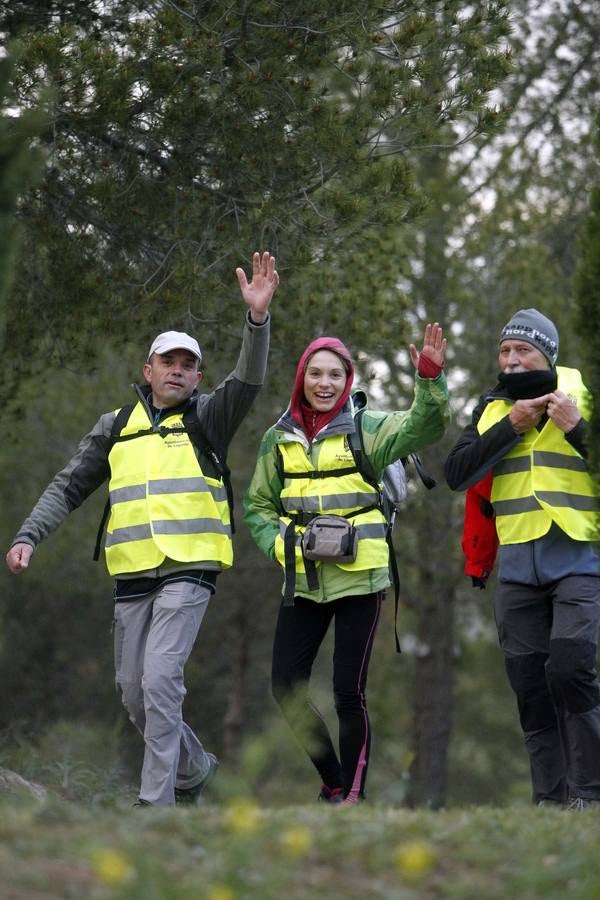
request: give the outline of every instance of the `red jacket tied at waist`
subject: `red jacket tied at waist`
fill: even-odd
[[[464,573],[474,579],[474,585],[482,587],[493,570],[499,541],[496,530],[493,512],[490,502],[493,474],[491,469],[484,478],[467,489],[466,493],[462,545],[463,552],[466,559],[464,569]]]

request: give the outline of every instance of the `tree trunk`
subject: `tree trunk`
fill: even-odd
[[[417,544],[414,606],[417,616],[412,745],[414,755],[410,771],[409,803],[437,808],[445,805],[447,792],[448,748],[452,728],[453,682],[452,662],[454,642],[453,579],[448,571],[455,547],[448,544],[447,535],[454,501],[443,482],[422,500],[415,523],[418,536]],[[447,338],[449,334],[448,307],[448,267],[446,258],[448,237],[451,229],[442,204],[436,203],[436,214],[427,218],[423,230],[423,275],[419,287],[420,298],[426,307],[434,306]],[[423,167],[422,175],[434,192],[446,183],[448,171],[447,155],[432,150],[422,161]],[[441,473],[447,450],[447,441],[443,440],[428,451],[427,458],[437,461],[437,469]]]
[[[447,793],[448,752],[453,720],[453,696],[454,614],[452,596],[438,579],[428,582],[423,577],[420,581],[422,588],[419,600],[416,659],[415,660],[412,741],[413,760],[410,770],[409,804],[427,806],[437,809],[445,805]]]
[[[231,680],[227,698],[227,706],[223,721],[223,746],[225,758],[232,759],[238,754],[241,747],[245,723],[244,710],[244,698],[248,683],[249,651],[249,634],[248,605],[243,597],[235,599],[238,606],[230,621],[231,632],[228,644],[231,656]]]

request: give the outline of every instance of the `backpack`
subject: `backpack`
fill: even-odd
[[[168,427],[162,426],[152,426],[129,435],[122,436],[121,432],[129,420],[131,414],[137,403],[131,403],[122,407],[118,412],[112,425],[107,456],[115,443],[134,439],[149,434],[158,433],[164,438],[168,434],[185,432],[189,437],[197,457],[201,454],[210,460],[217,474],[222,480],[225,487],[230,514],[231,532],[235,533],[233,488],[232,487],[230,470],[224,457],[221,457],[207,440],[197,420],[194,408],[184,413],[181,426]],[[110,513],[111,506],[109,497],[106,502],[99,525],[93,557],[94,561],[98,561],[105,527]]]
[[[359,472],[369,483],[378,487],[382,495],[382,510],[387,522],[393,526],[396,513],[400,511],[407,494],[407,478],[406,469],[409,462],[413,464],[421,481],[428,490],[436,487],[436,482],[425,470],[418,454],[412,453],[405,457],[397,460],[387,466],[384,470],[381,483],[377,480],[373,469],[364,449],[363,435],[360,423],[366,406],[362,406],[357,412],[354,419],[356,428],[355,434],[348,434],[350,448]]]
[[[348,435],[349,444],[357,468],[364,479],[378,490],[380,497],[380,506],[387,523],[386,536],[389,552],[390,570],[395,596],[394,625],[396,652],[401,653],[397,629],[400,583],[398,564],[392,537],[392,533],[396,515],[400,510],[407,494],[407,482],[406,467],[409,461],[413,463],[418,474],[428,491],[436,486],[436,481],[426,472],[416,452],[407,457],[396,460],[385,468],[381,482],[377,478],[364,448],[361,420],[366,408],[366,394],[359,392],[358,401],[365,397],[365,405],[361,406],[355,415],[355,433]]]

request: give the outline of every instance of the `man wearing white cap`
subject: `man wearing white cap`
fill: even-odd
[[[105,548],[108,571],[115,577],[115,678],[131,721],[144,736],[145,751],[137,806],[171,806],[177,803],[196,804],[219,763],[181,718],[185,691],[183,673],[219,573],[232,565],[231,493],[225,459],[229,443],[259,391],[265,376],[269,342],[269,306],[279,281],[272,255],[254,253],[252,281],[248,282],[242,268],[236,270],[241,292],[248,307],[239,359],[233,372],[210,394],[199,394],[201,351],[196,339],[185,333],[171,330],[158,335],[151,345],[143,371],[145,386],[136,388],[137,401],[101,417],[63,470],[54,477],[20,528],[7,555],[8,568],[16,575],[26,569],[37,545],[96,489],[109,477],[109,511]]]
[[[556,365],[560,338],[553,322],[535,308],[517,310],[500,334],[498,384],[479,398],[471,423],[464,429],[446,460],[445,471],[448,486],[457,491],[491,481],[491,496],[484,515],[493,515],[499,543],[499,566],[495,600],[496,623],[508,678],[517,700],[521,726],[529,759],[534,802],[539,806],[559,805],[577,811],[600,805],[600,687],[595,670],[600,610],[600,561],[592,542],[597,523],[597,490],[587,467],[587,425],[591,412],[591,398],[577,369]],[[462,543],[467,557],[479,554],[486,528]],[[482,587],[493,563],[493,553],[482,578]]]

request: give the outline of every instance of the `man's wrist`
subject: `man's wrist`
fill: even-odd
[[[523,432],[523,428],[519,424],[519,427],[514,423],[510,413],[506,417],[513,433],[520,436]]]
[[[267,312],[263,314],[261,319],[261,314],[254,313],[249,310],[248,313],[248,319],[251,324],[258,326],[264,325],[267,321],[269,317],[269,313]]]

